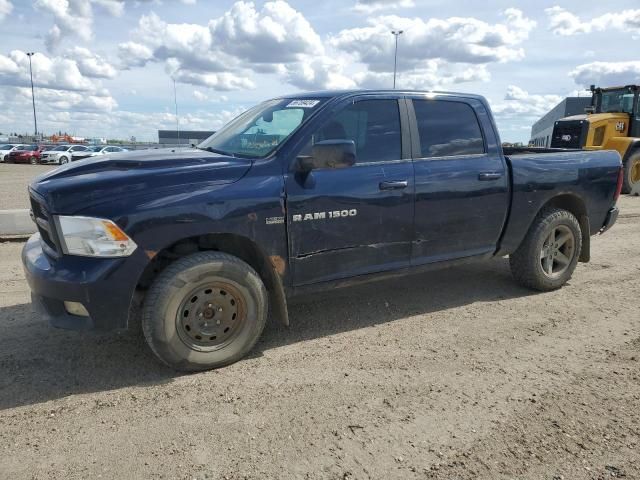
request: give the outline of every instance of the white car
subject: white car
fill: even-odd
[[[22,145],[19,144],[3,144],[5,145],[0,145],[0,162],[4,162],[5,160],[5,156],[7,155],[18,147]]]
[[[77,158],[74,158],[74,153],[86,152],[89,147],[82,145],[60,145],[42,152],[40,163],[45,164],[65,164]]]
[[[73,153],[73,161],[80,159],[99,156],[112,153],[118,153],[128,151],[127,149],[117,146],[111,146],[100,145],[96,146],[88,147],[88,150],[83,152]]]

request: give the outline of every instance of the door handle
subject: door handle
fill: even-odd
[[[502,173],[498,172],[483,172],[478,175],[478,179],[481,181],[488,181],[497,180],[501,178],[502,177]]]
[[[404,180],[405,181],[384,181],[379,183],[379,189],[382,190],[386,190],[403,189],[408,187],[408,181]]]

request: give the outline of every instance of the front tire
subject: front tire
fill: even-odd
[[[149,289],[144,302],[142,314],[142,327],[145,338],[151,349],[160,360],[176,370],[189,371],[201,371],[220,367],[236,362],[245,356],[256,343],[265,326],[268,310],[268,297],[263,282],[253,268],[238,258],[228,254],[213,251],[196,253],[177,260],[160,273]]]
[[[582,232],[578,221],[573,214],[565,210],[554,208],[544,210],[538,214],[519,248],[509,258],[511,272],[516,281],[526,287],[541,291],[548,291],[560,288],[570,279],[577,265],[582,245]]]
[[[37,165],[38,161],[37,163],[37,158],[35,156],[31,156],[33,157],[30,157],[29,161],[31,165]]]
[[[68,163],[68,158],[66,156],[62,156],[59,161],[60,164],[64,164]]]
[[[633,154],[624,162],[623,169],[623,180],[622,193],[627,194],[633,194],[640,195],[640,151]]]

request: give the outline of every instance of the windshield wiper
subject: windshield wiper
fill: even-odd
[[[217,149],[210,147],[203,147],[195,146],[195,148],[213,153],[215,153],[232,157],[236,157],[234,156],[236,155],[231,152],[224,151],[219,149]]]

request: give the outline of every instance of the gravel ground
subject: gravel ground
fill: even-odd
[[[291,328],[269,325],[249,359],[220,370],[192,375],[177,375],[157,364],[137,332],[103,335],[53,330],[31,311],[19,259],[20,243],[0,243],[0,477],[13,479],[154,478],[462,479],[581,479],[640,478],[640,198],[621,198],[622,216],[611,232],[593,239],[592,263],[579,265],[572,281],[560,291],[540,295],[515,286],[504,260],[339,290],[297,301],[291,307]]]
[[[49,165],[9,164],[0,163],[0,210],[11,209],[23,209],[30,208],[27,191],[27,187],[33,178],[56,167]]]

